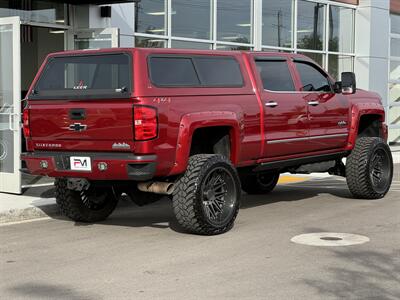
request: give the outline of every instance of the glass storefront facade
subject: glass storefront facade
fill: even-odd
[[[400,146],[400,15],[391,14],[391,19],[390,50],[389,84],[388,118],[389,130],[389,142],[391,145]]]
[[[343,71],[353,71],[354,57],[354,30],[355,6],[332,1],[319,2],[306,0],[208,0],[189,1],[185,0],[148,0],[133,4],[113,5],[113,19],[118,20],[123,19],[127,21],[126,15],[132,15],[132,25],[121,27],[121,46],[190,48],[199,49],[278,51],[302,53],[314,59],[336,77]]]
[[[0,0],[0,17],[6,17],[19,16],[22,22],[27,23],[45,23],[52,24],[67,25],[68,20],[67,15],[67,5],[63,3],[59,2],[49,1],[18,1]]]

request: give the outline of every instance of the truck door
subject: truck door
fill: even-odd
[[[288,64],[287,56],[281,57],[264,55],[255,57],[255,63],[259,79],[259,83],[262,88],[261,95],[264,106],[264,138],[265,142],[264,153],[264,158],[269,158],[281,156],[299,154],[308,151],[307,143],[307,139],[309,132],[309,128],[306,103],[301,94],[296,91],[292,72]]]
[[[310,61],[296,58],[294,61],[302,87],[303,98],[308,108],[308,113],[310,128],[310,136],[309,143],[310,151],[314,151],[334,149],[344,147],[348,137],[349,111],[349,102],[346,97],[341,94],[336,94],[333,90],[331,82],[328,75],[319,67]]]

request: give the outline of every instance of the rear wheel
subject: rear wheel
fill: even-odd
[[[99,187],[91,185],[87,190],[78,191],[67,189],[67,179],[56,179],[55,183],[56,191],[56,200],[63,214],[73,220],[80,222],[97,222],[105,220],[114,210],[116,208],[119,198],[112,187]]]
[[[220,234],[229,231],[233,226],[239,209],[241,192],[239,179],[236,170],[224,156],[220,155],[215,155],[201,154],[190,157],[187,170],[184,175],[179,178],[175,185],[173,196],[173,206],[175,215],[180,225],[186,230],[195,234],[210,235]]]
[[[354,197],[368,199],[378,199],[384,197],[391,185],[393,174],[393,164],[391,152],[389,147],[382,138],[370,137],[364,137],[357,139],[356,144],[346,162],[346,179],[349,188]]]
[[[247,175],[241,176],[241,182],[242,188],[246,193],[251,194],[266,194],[270,192],[274,189],[278,182],[281,173],[275,172],[261,172],[259,173],[254,173]]]

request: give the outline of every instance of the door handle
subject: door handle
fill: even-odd
[[[16,122],[17,119],[21,117],[20,114],[14,113],[10,113],[9,116],[9,130],[12,131],[17,131],[20,129],[17,127],[15,128],[14,126]],[[19,124],[20,124],[19,120],[18,123]]]
[[[309,100],[308,105],[314,106],[318,106],[319,105],[319,101],[310,101]]]
[[[273,108],[278,106],[278,103],[274,101],[270,101],[265,104],[267,107],[272,107]]]

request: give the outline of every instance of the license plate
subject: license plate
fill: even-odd
[[[90,157],[70,157],[70,162],[71,170],[80,171],[91,171],[91,161]]]

